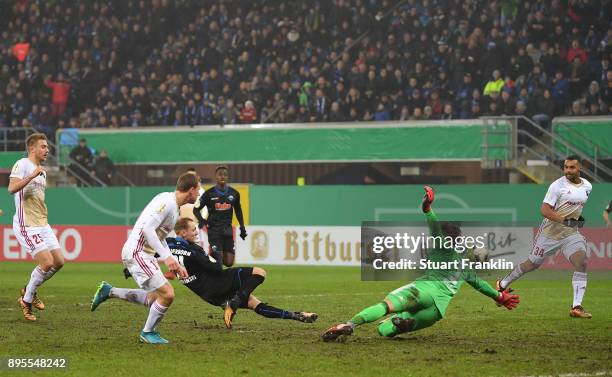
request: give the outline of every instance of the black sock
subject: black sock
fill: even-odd
[[[260,284],[262,284],[265,278],[262,275],[254,274],[248,278],[236,293],[236,296],[240,298],[243,303],[247,303],[250,295]]]
[[[270,318],[294,319],[294,313],[292,312],[281,309],[268,305],[265,303],[261,303],[253,310],[258,314],[265,317]]]

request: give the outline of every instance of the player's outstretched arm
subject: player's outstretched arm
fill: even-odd
[[[519,295],[509,293],[507,290],[500,292],[493,288],[489,283],[477,276],[475,272],[470,270],[470,271],[465,272],[465,279],[474,289],[483,294],[491,298],[499,304],[497,305],[504,305],[509,311],[517,307],[520,301]]]
[[[423,198],[422,205],[422,210],[426,217],[430,231],[433,236],[443,236],[440,224],[437,217],[434,212],[431,206],[434,200],[435,196],[433,188],[428,186],[424,186],[425,193]]]
[[[161,223],[163,216],[163,212],[152,216],[150,218],[144,226],[142,231],[147,244],[159,255],[158,259],[162,260],[169,270],[178,274],[180,278],[187,278],[188,276],[187,272],[184,267],[179,264],[177,259],[172,254],[167,244],[159,240],[156,230]]]

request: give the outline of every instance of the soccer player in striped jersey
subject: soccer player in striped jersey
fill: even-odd
[[[140,334],[140,341],[145,343],[160,344],[169,343],[157,332],[157,327],[174,299],[174,290],[162,273],[155,255],[173,272],[184,278],[188,276],[185,269],[171,253],[165,239],[168,234],[174,227],[179,217],[179,208],[186,203],[194,203],[197,198],[199,183],[199,178],[196,174],[186,173],[179,177],[175,191],[161,193],[154,197],[139,216],[136,223],[123,247],[122,254],[123,263],[140,288],[136,289],[115,288],[103,281],[99,286],[92,301],[91,310],[94,311],[103,302],[109,298],[119,298],[149,308],[149,315]]]
[[[573,292],[573,301],[569,316],[576,318],[592,318],[591,313],[586,312],[582,306],[582,302],[587,284],[587,272],[586,240],[577,229],[583,226],[582,210],[592,190],[592,184],[580,176],[580,162],[577,156],[573,155],[566,158],[564,162],[564,176],[551,183],[541,206],[541,214],[545,217],[540,227],[530,254],[527,260],[517,266],[510,273],[497,283],[498,290],[507,290],[511,283],[526,273],[535,270],[543,263],[545,255],[552,256],[560,249],[564,255],[575,268],[572,280]]]
[[[431,326],[443,318],[447,307],[451,300],[458,291],[464,281],[468,282],[474,289],[496,301],[498,305],[502,305],[511,310],[519,304],[519,296],[506,291],[498,292],[485,281],[479,278],[474,271],[450,269],[441,270],[427,269],[424,274],[413,282],[397,289],[388,294],[383,301],[362,310],[346,322],[333,326],[323,333],[323,341],[332,341],[344,336],[352,334],[355,327],[376,321],[392,313],[393,315],[381,322],[378,327],[378,334],[385,337],[392,337],[398,334],[416,331]],[[445,222],[440,223],[430,206],[434,200],[434,190],[426,185],[422,208],[426,216],[432,237],[450,237],[454,239],[461,235],[460,228],[453,224]],[[434,262],[450,262],[462,259],[462,255],[451,248],[437,247],[430,251],[427,256],[428,260]]]
[[[37,289],[63,267],[64,259],[57,238],[48,223],[48,210],[45,202],[46,172],[42,165],[47,158],[49,151],[46,135],[40,133],[36,133],[29,136],[26,140],[28,156],[17,161],[11,171],[8,190],[14,197],[16,210],[13,220],[13,227],[14,233],[19,243],[31,256],[37,264],[26,286],[22,288],[18,300],[25,319],[29,321],[36,321],[36,317],[32,311],[32,307],[41,310],[45,310],[45,305],[37,296]]]

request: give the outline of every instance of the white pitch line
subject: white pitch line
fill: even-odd
[[[612,371],[600,371],[596,372],[585,372],[573,373],[569,373],[550,375],[530,375],[516,376],[519,377],[595,377],[608,376],[612,375]]]

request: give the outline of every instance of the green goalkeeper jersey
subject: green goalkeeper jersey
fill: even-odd
[[[495,299],[499,294],[492,286],[482,279],[472,270],[450,269],[427,269],[423,275],[416,279],[419,290],[424,290],[433,297],[437,308],[443,317],[448,304],[453,297],[457,292],[465,280],[475,289],[483,294]],[[432,262],[450,262],[458,260],[461,267],[461,260],[467,257],[465,253],[459,253],[453,249],[448,249],[440,247],[431,250],[428,254],[427,259]],[[444,237],[438,220],[432,209],[426,215],[431,234],[436,237]]]

